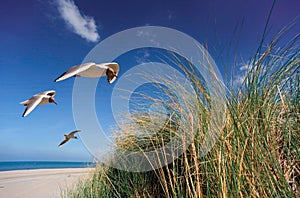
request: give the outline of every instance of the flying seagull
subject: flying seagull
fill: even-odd
[[[22,116],[23,117],[27,116],[36,106],[44,104],[53,103],[57,104],[54,98],[54,97],[56,93],[54,90],[48,90],[50,91],[45,91],[37,94],[33,96],[29,99],[25,101],[19,103],[27,107],[24,112]]]
[[[80,130],[76,130],[74,131],[73,131],[68,134],[64,134],[65,138],[66,139],[62,141],[58,146],[60,146],[64,144],[70,140],[71,138],[76,139],[78,138],[75,136],[75,133],[82,131]]]
[[[110,63],[106,63],[98,64],[91,62],[87,63],[86,63],[79,65],[74,66],[69,69],[56,79],[53,81],[57,82],[68,78],[73,76],[77,77],[81,76],[91,78],[95,78],[103,76],[107,76],[107,79],[110,84],[114,82],[118,76],[119,68],[119,64],[114,62]]]

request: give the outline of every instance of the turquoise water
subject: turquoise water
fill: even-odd
[[[45,169],[64,168],[78,168],[95,167],[95,164],[91,162],[65,162],[45,161],[17,161],[15,162],[0,162],[0,171],[19,170],[39,169]]]

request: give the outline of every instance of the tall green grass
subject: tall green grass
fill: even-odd
[[[121,152],[125,149],[131,151],[146,152],[156,150],[167,144],[175,137],[181,136],[183,132],[190,141],[188,145],[182,141],[183,153],[171,163],[158,169],[145,172],[132,172],[99,165],[89,179],[79,182],[75,189],[71,189],[67,192],[66,197],[80,197],[84,198],[93,197],[197,197],[300,197],[300,104],[300,69],[299,34],[279,48],[278,43],[286,33],[284,29],[264,47],[261,43],[253,58],[248,61],[249,70],[242,85],[232,88],[226,100],[227,109],[224,113],[226,118],[217,142],[207,155],[202,156],[201,143],[210,127],[210,95],[205,85],[189,64],[183,62],[174,55],[173,60],[184,72],[188,76],[197,92],[197,97],[190,100],[186,105],[196,107],[192,113],[186,112],[173,94],[166,87],[159,87],[168,95],[168,100],[161,99],[170,112],[169,116],[163,127],[158,129],[156,124],[143,112],[135,112],[134,117],[135,123],[125,123],[121,131],[116,131],[116,151]],[[135,131],[152,131],[151,135],[143,135]],[[138,162],[132,161],[130,166],[144,166]],[[182,87],[173,80],[173,86],[181,89]],[[183,129],[179,125],[178,120],[183,120]],[[189,97],[184,88],[182,92],[185,97]],[[156,119],[162,119],[158,111]],[[158,100],[148,96],[147,100]],[[164,157],[160,163],[164,164]],[[151,161],[147,162],[151,165]]]

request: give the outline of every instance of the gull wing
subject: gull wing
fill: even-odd
[[[27,116],[38,104],[39,106],[40,101],[41,102],[44,97],[43,95],[36,95],[34,96],[28,100],[27,105],[27,107],[24,112],[22,116],[23,117]]]
[[[48,90],[50,91],[45,91],[37,94],[33,96],[41,96],[39,95],[44,96],[51,96],[52,97],[56,95],[56,91],[52,90]]]
[[[85,63],[80,65],[74,66],[72,67],[57,78],[54,81],[56,82],[67,79],[67,78],[77,75],[79,73],[84,71],[88,69],[92,66],[96,64],[94,63]]]
[[[71,132],[67,135],[70,136],[76,135],[74,134],[81,131],[82,130],[80,130],[76,130]]]
[[[64,144],[70,140],[66,138],[66,139],[61,142],[58,146],[60,146]]]
[[[49,91],[45,94],[52,97],[56,95],[56,91],[52,90]]]

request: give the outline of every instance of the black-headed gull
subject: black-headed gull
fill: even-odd
[[[37,94],[33,96],[29,99],[25,101],[19,103],[27,107],[24,112],[22,116],[23,117],[27,116],[36,106],[44,104],[53,103],[57,104],[54,98],[54,97],[56,93],[54,90],[48,90],[50,91],[45,91]]]
[[[78,138],[75,136],[75,133],[82,131],[80,130],[76,130],[74,131],[73,131],[68,134],[64,134],[65,138],[66,139],[62,141],[58,146],[60,146],[64,144],[70,140],[71,138],[76,139]]]
[[[85,63],[80,65],[74,66],[69,69],[56,79],[53,81],[57,82],[68,78],[74,76],[76,77],[81,76],[91,78],[95,78],[103,76],[107,76],[107,79],[110,84],[114,82],[116,79],[118,75],[119,69],[119,64],[114,62],[110,63],[104,63],[98,64],[91,62],[87,63]]]

